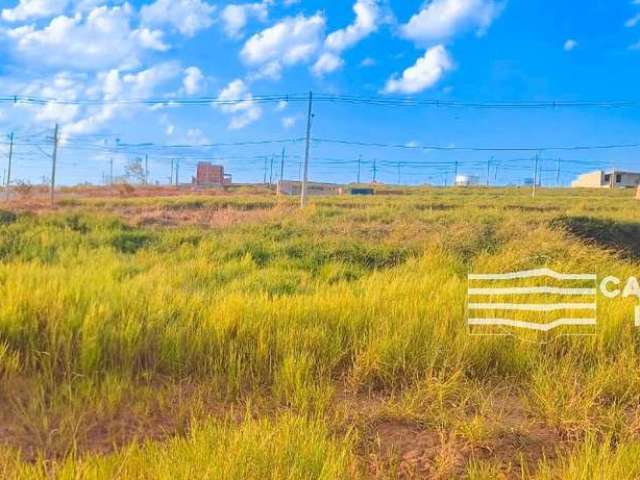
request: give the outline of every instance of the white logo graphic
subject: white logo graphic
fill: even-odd
[[[595,334],[597,306],[597,276],[593,274],[562,274],[546,268],[509,273],[489,274],[468,274],[467,323],[473,334],[486,335],[511,335],[523,330],[539,332],[549,332],[557,329],[566,335],[591,335]]]

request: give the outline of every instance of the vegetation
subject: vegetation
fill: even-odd
[[[545,266],[563,272],[596,272],[599,276],[638,277],[638,205],[631,192],[542,190],[534,200],[525,189],[471,189],[409,189],[371,197],[317,198],[302,212],[293,200],[266,195],[192,196],[141,198],[88,198],[69,196],[55,209],[5,205],[0,218],[0,478],[229,478],[233,479],[438,478],[523,478],[546,479],[638,478],[640,443],[640,332],[633,325],[634,298],[603,299],[600,303],[598,333],[592,337],[551,337],[539,342],[517,336],[471,337],[464,321],[468,271],[509,271]]]

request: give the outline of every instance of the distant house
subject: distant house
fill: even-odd
[[[224,173],[224,167],[221,165],[214,165],[210,162],[200,162],[197,164],[196,175],[193,182],[198,186],[221,186],[231,184],[231,175]]]
[[[582,174],[575,179],[571,184],[571,188],[636,188],[640,183],[640,173],[614,170],[606,171],[599,170]]]
[[[307,182],[307,194],[311,196],[334,195],[338,195],[343,193],[343,189],[341,185],[328,183]],[[285,195],[296,196],[301,194],[302,182],[298,181],[280,180],[277,184],[277,195]]]

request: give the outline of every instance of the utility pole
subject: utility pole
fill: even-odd
[[[361,180],[361,165],[362,155],[359,155],[358,159],[357,178],[357,184],[360,184]]]
[[[539,158],[538,167],[538,186],[541,187],[542,187],[543,169],[544,158]]]
[[[559,157],[557,160],[557,171],[556,182],[556,186],[558,187],[560,186],[560,182],[561,164],[561,160]]]
[[[176,167],[175,176],[176,186],[179,186],[179,174],[180,158],[176,159]]]
[[[307,192],[308,169],[310,146],[310,142],[312,119],[313,114],[312,111],[313,98],[313,94],[310,90],[308,101],[308,112],[307,121],[306,138],[305,149],[304,164],[303,177],[301,189],[301,197],[300,199],[301,207],[305,207]]]
[[[173,181],[174,167],[174,159],[171,159],[171,168],[170,175],[169,180],[170,178],[170,185],[173,185]]]
[[[114,181],[113,168],[113,158],[111,158],[110,161],[110,170],[109,181],[110,185],[113,185]]]
[[[51,182],[50,191],[50,200],[52,207],[55,202],[55,191],[56,169],[57,158],[58,142],[59,125],[56,123],[54,131],[53,145],[52,164]]]
[[[266,185],[267,183],[267,174],[268,162],[268,158],[266,155],[264,158],[264,173],[263,184]]]
[[[145,185],[149,183],[149,176],[148,159],[148,154],[145,154]]]
[[[8,162],[8,166],[6,180],[6,200],[8,201],[10,197],[10,191],[11,175],[12,161],[14,141],[14,135],[13,131],[10,135],[10,142]]]
[[[490,157],[487,162],[487,180],[486,184],[488,188],[490,185],[490,172],[491,162],[493,161],[493,157]]]
[[[280,181],[283,181],[284,179],[284,167],[286,150],[285,147],[283,147],[281,155],[280,174]]]
[[[456,184],[456,182],[458,174],[458,162],[456,158],[454,166],[453,186],[457,185]]]
[[[397,164],[397,184],[400,185],[401,181],[401,164],[399,161]]]
[[[372,179],[372,183],[376,184],[377,167],[376,163],[376,159],[373,159],[373,164],[372,171],[373,175]]]
[[[272,155],[270,163],[270,168],[269,183],[270,187],[273,183],[273,167],[275,155]]]
[[[538,180],[538,168],[539,156],[537,153],[535,157],[534,172],[533,187],[532,194],[532,198],[535,198]]]

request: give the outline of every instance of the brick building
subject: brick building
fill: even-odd
[[[231,183],[231,176],[224,173],[224,167],[221,165],[214,165],[209,162],[199,162],[197,165],[195,184],[199,186],[221,186]]]

